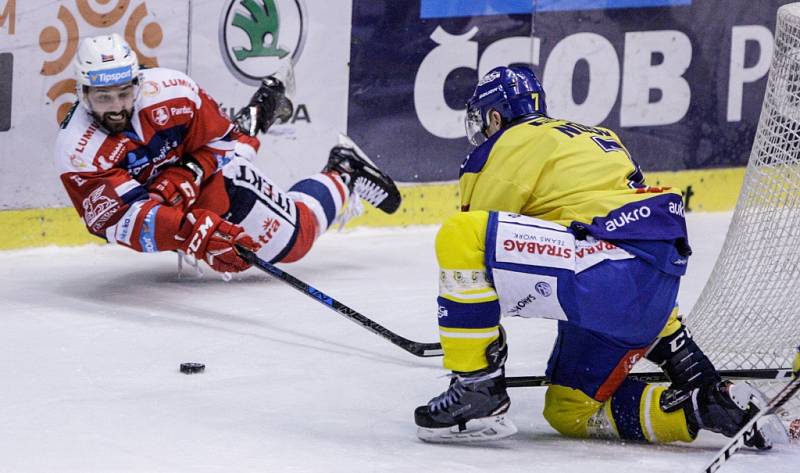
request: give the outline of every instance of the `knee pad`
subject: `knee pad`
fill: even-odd
[[[483,211],[457,213],[450,217],[444,222],[436,236],[435,246],[438,263],[441,268],[454,269],[485,269],[484,259],[485,239],[489,212]]]
[[[543,414],[549,424],[562,435],[581,438],[596,437],[617,438],[613,425],[613,421],[610,416],[604,416],[603,410],[604,404],[595,400],[579,390],[557,385],[552,385],[546,390]]]

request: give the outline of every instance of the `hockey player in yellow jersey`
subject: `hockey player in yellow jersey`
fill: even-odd
[[[559,333],[548,363],[547,375],[552,384],[545,396],[544,417],[562,435],[659,442],[692,441],[702,428],[733,436],[764,403],[763,395],[747,384],[722,381],[677,315],[677,292],[690,255],[681,192],[673,188],[648,186],[641,170],[614,131],[549,117],[543,89],[531,69],[497,67],[480,79],[467,105],[467,136],[475,147],[462,164],[460,174],[461,212],[446,220],[436,237],[436,252],[441,274],[438,317],[445,367],[453,371],[449,389],[414,411],[419,438],[433,443],[499,439],[517,432],[507,413],[511,402],[506,390],[504,365],[507,353],[501,315],[557,319]],[[668,387],[626,379],[634,363],[645,357],[662,367],[672,382]],[[783,437],[780,422],[776,420],[747,442],[753,447],[768,448]]]

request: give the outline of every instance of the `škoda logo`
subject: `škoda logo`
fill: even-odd
[[[292,64],[296,64],[302,52],[306,34],[306,14],[301,0],[228,0],[224,6],[220,19],[219,40],[222,55],[227,67],[241,82],[258,87],[260,79],[278,71],[285,60],[291,60]]]
[[[131,8],[132,0],[117,0],[115,4],[108,6],[109,0],[95,0],[91,2],[103,5],[101,9],[94,9],[88,0],[74,0],[78,15],[90,26],[101,31],[83,32],[85,36],[114,32],[123,29],[125,39],[136,53],[141,65],[151,67],[159,66],[157,57],[145,55],[145,50],[154,50],[163,43],[163,31],[161,25],[154,21],[147,21],[150,14],[144,1]],[[77,51],[81,34],[74,11],[64,5],[60,5],[56,14],[60,27],[51,25],[43,28],[39,35],[39,47],[47,56],[41,67],[41,75],[62,77],[50,86],[47,95],[53,105],[61,96],[66,96],[67,100],[58,105],[56,111],[56,121],[60,123],[69,111],[76,97],[75,92],[76,82],[72,75],[71,62]],[[66,33],[66,37],[62,37],[62,30]]]

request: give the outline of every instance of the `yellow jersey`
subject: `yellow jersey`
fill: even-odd
[[[690,250],[687,241],[682,197],[679,189],[647,186],[642,172],[616,134],[609,129],[584,125],[565,120],[536,116],[499,131],[471,152],[462,164],[459,183],[462,210],[488,210],[513,212],[557,223],[570,228],[580,237],[590,235],[598,239],[613,241],[670,273],[683,274]]]

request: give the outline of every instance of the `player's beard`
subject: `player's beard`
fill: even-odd
[[[132,114],[132,110],[122,110],[117,112],[106,112],[99,118],[100,124],[111,134],[115,134],[120,133],[128,128],[130,124]]]

